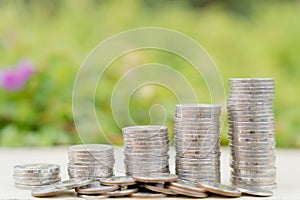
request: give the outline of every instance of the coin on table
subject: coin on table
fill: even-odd
[[[133,185],[137,183],[131,178],[133,177],[127,176],[116,176],[106,179],[100,180],[101,184],[106,185]]]
[[[79,194],[76,196],[86,199],[91,199],[95,200],[102,199],[106,199],[110,196],[104,195],[89,195],[83,194]]]
[[[256,196],[265,197],[269,197],[273,195],[273,192],[269,190],[264,189],[260,187],[249,186],[245,186],[241,187],[239,186],[238,188],[242,193],[251,195]]]
[[[146,189],[156,192],[165,194],[170,195],[176,195],[176,193],[172,192],[169,188],[165,188],[165,187],[164,183],[159,183],[157,184],[152,185],[148,184],[143,185]]]
[[[132,178],[136,181],[148,183],[154,183],[169,182],[176,181],[178,178],[178,176],[174,174],[163,173],[161,174],[157,174],[141,175],[134,175]]]
[[[75,189],[76,192],[80,194],[106,194],[104,193],[114,191],[118,189],[119,189],[119,187],[118,185],[114,185],[106,186],[100,184],[100,182],[94,182],[88,185],[82,186]]]
[[[202,188],[203,188],[208,191],[212,193],[221,195],[231,197],[238,197],[242,195],[242,193],[238,190],[237,189],[223,184],[217,183],[196,183],[197,187]]]
[[[197,187],[193,182],[182,180],[178,180],[174,182],[170,182],[170,185],[176,187],[186,190],[192,191],[195,192],[206,192],[206,190],[202,188]]]
[[[130,195],[130,197],[137,198],[163,198],[167,196],[164,194],[155,193],[141,192],[136,192],[138,193],[134,193]]]
[[[93,181],[92,179],[82,178],[71,178],[71,179],[59,182],[54,185],[58,188],[63,188],[74,189],[78,187],[84,186],[89,184]]]
[[[37,197],[48,197],[57,195],[68,190],[67,188],[58,188],[54,186],[56,185],[49,185],[51,186],[46,186],[40,187],[35,189],[31,191],[32,196]]]
[[[175,193],[178,194],[186,196],[200,198],[204,198],[208,196],[208,194],[203,192],[196,192],[188,190],[183,189],[178,187],[173,186],[169,186],[169,189]]]
[[[138,189],[136,188],[132,189],[118,190],[115,191],[107,192],[104,194],[110,197],[115,197],[128,196],[137,192],[138,192]]]

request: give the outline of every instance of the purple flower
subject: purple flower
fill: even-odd
[[[16,92],[21,90],[24,86],[28,80],[34,74],[33,65],[30,61],[24,60],[19,63],[15,68],[10,67],[8,68],[4,68],[0,69],[0,85],[4,90],[12,92]]]

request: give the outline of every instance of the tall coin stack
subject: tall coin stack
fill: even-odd
[[[245,187],[260,187],[264,189],[275,189],[276,185],[275,178],[276,178],[275,155],[275,133],[273,108],[274,92],[274,80],[270,78],[237,78],[229,80],[230,94],[228,100],[229,130],[229,135],[231,154],[231,181],[234,186],[242,188]]]
[[[85,144],[83,145],[76,145],[68,147],[68,156],[69,160],[68,167],[68,173],[71,178],[93,178],[97,179],[106,178],[113,176],[113,170],[115,161],[114,158],[113,146],[104,144]]]
[[[60,166],[55,164],[39,163],[35,163],[37,164],[30,164],[18,165],[14,166],[14,174],[13,174],[15,182],[15,186],[18,188],[23,189],[33,189],[39,187],[48,185],[53,184],[61,180],[60,175]]]
[[[124,162],[126,171],[126,175],[130,176],[133,175],[149,175],[154,174],[169,173],[169,165],[168,161],[169,157],[168,153],[169,149],[169,144],[168,131],[167,127],[163,126],[158,126],[150,125],[148,126],[132,126],[123,128],[122,130],[124,141]]]
[[[207,182],[220,183],[220,120],[221,106],[209,104],[182,104],[176,106],[175,124],[174,129],[175,136],[176,164],[176,173],[180,179],[196,182]]]

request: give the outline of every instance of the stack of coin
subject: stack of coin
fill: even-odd
[[[275,189],[276,185],[275,180],[276,175],[275,158],[275,139],[274,134],[275,130],[274,123],[273,103],[274,97],[274,80],[270,78],[237,78],[229,80],[230,94],[228,100],[229,130],[229,143],[231,151],[231,181],[233,185],[239,188],[260,187],[263,189]]]
[[[220,182],[220,119],[221,107],[220,105],[204,104],[181,104],[176,106],[176,112],[174,129],[175,137],[174,141],[176,153],[176,173],[180,179],[195,182]]]
[[[126,127],[122,129],[123,136],[124,140],[124,154],[125,158],[124,160],[126,171],[126,175],[130,176],[133,175],[142,175],[154,173],[169,173],[169,165],[168,161],[169,157],[168,153],[169,149],[168,129],[164,126],[148,125],[150,126],[136,126]]]
[[[37,163],[35,164],[30,164],[18,165],[14,166],[14,172],[13,176],[15,181],[15,185],[17,188],[24,189],[32,189],[43,186],[53,184],[61,180],[60,175],[60,166],[55,164]]]
[[[86,144],[84,145],[76,145],[68,147],[68,156],[69,160],[68,167],[68,173],[71,178],[96,178],[94,179],[103,178],[107,178],[113,176],[113,169],[115,160],[114,159],[114,154],[112,145],[100,144]]]

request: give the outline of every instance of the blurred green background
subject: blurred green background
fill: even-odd
[[[233,77],[274,77],[276,85],[276,95],[275,106],[277,147],[300,147],[300,88],[300,1],[252,1],[230,0],[226,1],[208,0],[165,1],[155,0],[68,0],[0,0],[0,68],[16,64],[22,59],[30,59],[34,64],[35,73],[22,90],[17,92],[0,91],[0,146],[41,146],[73,144],[79,142],[72,116],[72,89],[77,70],[89,51],[102,41],[119,32],[139,27],[155,26],[177,30],[193,38],[207,50],[217,65],[227,88],[227,79]],[[187,77],[191,77],[194,71],[190,65],[174,55],[151,50],[145,50],[132,53],[119,59],[106,74],[104,82],[105,86],[96,96],[96,108],[101,114],[102,124],[105,124],[106,135],[115,144],[122,144],[122,138],[119,127],[114,123],[111,113],[110,100],[112,90],[121,74],[118,65],[125,69],[149,62],[164,63],[175,68]],[[165,105],[168,112],[167,126],[172,129],[172,117],[176,100],[169,91],[157,86],[150,86],[143,91],[137,92],[131,99],[130,108],[133,119],[140,124],[150,123],[147,111],[150,105],[158,103]],[[191,78],[191,84],[201,91],[201,102],[208,103],[210,99],[204,81]],[[89,139],[92,143],[107,142],[103,134],[89,133]],[[222,143],[227,144],[227,126],[222,130]]]

